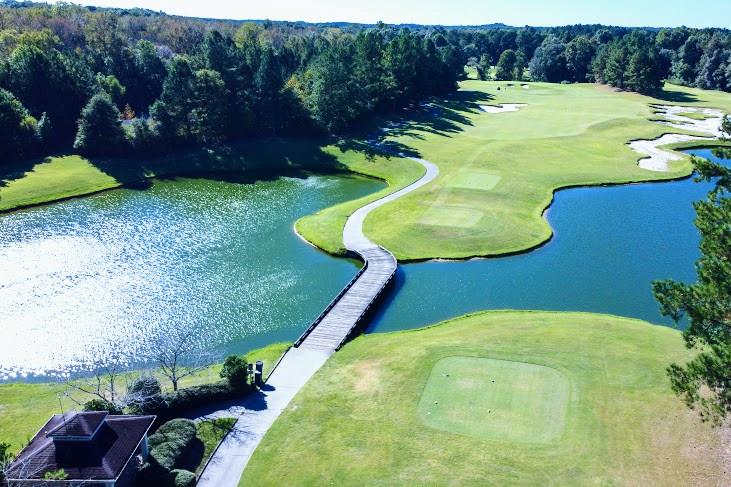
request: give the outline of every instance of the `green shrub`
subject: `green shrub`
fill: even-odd
[[[196,483],[196,476],[191,472],[187,470],[179,469],[174,469],[171,473],[173,480],[174,487],[194,487]]]
[[[49,471],[44,474],[43,479],[46,480],[66,480],[68,477],[68,475],[63,468],[55,471]]]
[[[123,414],[122,408],[117,405],[109,401],[97,398],[91,400],[84,403],[83,407],[84,411],[106,411],[112,414]]]
[[[150,398],[142,404],[137,404],[138,408],[130,407],[136,414],[157,414],[159,422],[182,416],[189,411],[206,405],[239,397],[249,391],[251,386],[247,385],[239,388],[234,388],[227,382],[222,381],[217,383],[200,385],[179,390],[171,393],[156,395]]]
[[[4,485],[5,478],[4,473],[7,467],[13,462],[14,456],[10,450],[10,444],[5,442],[0,442],[0,485]]]
[[[192,420],[180,418],[167,422],[154,434],[149,437],[150,457],[150,462],[158,465],[169,471],[173,470],[179,463],[193,443],[196,438],[196,425]]]
[[[228,381],[231,386],[238,389],[245,387],[248,382],[248,365],[245,359],[239,356],[233,355],[229,355],[225,360],[222,368],[220,372],[220,376]]]
[[[127,401],[127,406],[133,414],[144,414],[148,411],[157,409],[165,399],[162,396],[162,391],[159,380],[151,376],[144,376],[136,379],[128,390]]]

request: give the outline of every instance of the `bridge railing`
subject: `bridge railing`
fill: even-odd
[[[393,279],[396,273],[396,268],[395,266],[388,278],[381,286],[373,298],[368,304],[361,312],[360,314],[337,347],[336,346],[336,351],[340,349],[352,336],[354,332],[358,326],[361,320],[367,313],[373,304],[377,301],[381,294],[390,283]],[[396,261],[394,257],[394,264]]]
[[[356,274],[333,299],[320,314],[294,343],[293,347],[299,347],[308,336],[339,301],[342,297],[355,283],[358,279],[366,270],[368,266],[368,261],[364,259],[364,264]]]

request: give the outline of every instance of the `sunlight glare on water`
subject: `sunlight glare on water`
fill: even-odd
[[[291,177],[248,184],[186,179],[156,183],[146,191],[123,190],[11,214],[0,217],[0,344],[0,378],[64,375],[94,368],[111,356],[132,366],[151,361],[162,339],[193,329],[195,339],[210,348],[236,352],[279,339],[292,341],[356,270],[351,262],[333,259],[302,243],[292,232],[292,223],[299,217],[340,201],[355,198],[381,188],[381,183],[360,178],[323,176]]]

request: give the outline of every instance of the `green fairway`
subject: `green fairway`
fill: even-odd
[[[365,234],[391,251],[401,260],[487,256],[526,250],[546,241],[553,233],[542,215],[556,189],[570,186],[659,180],[689,175],[690,165],[687,159],[673,164],[671,173],[656,173],[639,168],[637,162],[640,157],[625,144],[634,138],[654,138],[672,129],[649,121],[654,116],[651,103],[678,103],[731,110],[731,94],[669,86],[661,100],[631,93],[620,93],[603,86],[588,84],[565,85],[538,83],[525,84],[468,80],[462,82],[458,93],[446,99],[436,101],[428,109],[412,113],[389,131],[386,141],[403,150],[413,152],[439,166],[440,176],[432,183],[371,213],[365,221]],[[332,252],[339,250],[343,218],[353,207],[347,204],[335,210],[327,210],[301,220],[296,227],[307,239]],[[388,180],[395,175],[404,175],[409,161],[394,159],[369,173]],[[503,103],[522,103],[527,105],[514,112],[485,113],[479,105],[497,105]]]
[[[717,107],[731,112],[731,94],[668,85],[660,100],[630,93],[617,93],[606,87],[588,84],[568,85],[537,83],[521,84],[471,80],[463,81],[459,92],[401,120],[389,130],[386,140],[398,151],[414,153],[439,165],[440,175],[434,182],[371,213],[365,223],[365,233],[403,260],[431,258],[462,258],[494,255],[526,250],[547,241],[552,231],[542,215],[556,189],[569,186],[660,180],[688,175],[691,166],[687,160],[676,162],[671,173],[649,172],[637,166],[638,155],[625,145],[631,139],[656,137],[670,129],[652,122],[652,103],[673,103],[703,107]],[[297,221],[296,230],[310,242],[331,253],[343,253],[342,228],[348,216],[361,205],[410,184],[424,174],[422,165],[398,156],[376,156],[373,149],[356,137],[335,142],[316,138],[275,139],[243,142],[214,152],[201,151],[146,161],[88,160],[78,156],[55,157],[13,166],[0,177],[0,211],[87,194],[150,178],[221,172],[251,174],[263,171],[278,173],[289,170],[352,171],[385,180],[389,187],[373,195],[326,209]],[[486,113],[478,106],[520,102],[527,105],[514,112]],[[380,120],[363,132],[369,138],[388,121]]]
[[[70,391],[63,382],[49,383],[33,383],[18,382],[14,383],[0,383],[0,442],[9,442],[16,453],[34,435],[51,415],[65,411],[74,410],[80,407],[75,401],[87,401],[92,398],[72,392],[73,399],[65,394]],[[289,345],[281,342],[248,352],[245,358],[251,362],[258,360],[264,361],[264,375],[268,374],[273,366]],[[180,382],[180,387],[187,387],[221,380],[219,376],[221,364],[215,364],[200,372],[183,378]],[[171,390],[169,382],[161,374],[156,374],[165,390]],[[119,383],[124,384],[136,377],[137,373],[132,373],[119,379]]]
[[[458,485],[722,485],[726,476],[721,432],[703,423],[671,391],[664,367],[689,356],[678,331],[636,320],[583,313],[489,312],[474,314],[420,330],[360,336],[337,353],[298,394],[255,451],[240,485]]]

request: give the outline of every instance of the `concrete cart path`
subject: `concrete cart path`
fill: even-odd
[[[233,429],[222,442],[203,471],[197,485],[205,487],[236,487],[252,454],[270,427],[296,394],[353,332],[361,319],[378,297],[395,273],[397,266],[396,260],[391,253],[369,240],[363,232],[363,224],[368,214],[375,209],[423,186],[437,177],[439,173],[438,167],[432,163],[419,158],[410,158],[425,167],[425,174],[418,180],[402,189],[370,203],[355,211],[346,221],[343,241],[346,248],[360,256],[364,261],[364,266],[353,279],[313,323],[285,355],[270,376],[262,390],[245,398],[241,402],[225,410],[217,411],[205,417],[237,416]]]

